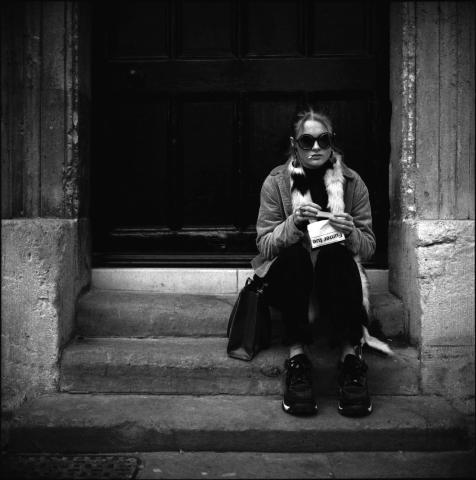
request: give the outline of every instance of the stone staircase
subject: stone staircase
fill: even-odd
[[[465,419],[442,398],[421,395],[419,383],[420,373],[418,349],[403,342],[405,321],[404,307],[378,279],[378,272],[371,280],[374,327],[385,334],[397,355],[387,358],[372,352],[365,353],[369,369],[369,386],[374,402],[374,414],[361,420],[341,417],[336,410],[336,369],[338,352],[319,344],[311,346],[311,359],[315,366],[316,388],[320,409],[318,416],[308,418],[293,417],[282,412],[280,404],[286,349],[279,344],[279,316],[275,321],[275,341],[269,349],[260,353],[251,363],[228,358],[226,354],[226,326],[237,292],[193,292],[193,288],[181,286],[164,294],[146,291],[140,283],[134,291],[129,284],[93,279],[93,288],[79,300],[76,323],[77,335],[65,348],[61,355],[59,392],[27,402],[17,413],[12,424],[9,447],[12,451],[41,452],[153,452],[161,451],[218,452],[334,452],[465,451],[471,446]],[[245,282],[237,277],[235,289]]]

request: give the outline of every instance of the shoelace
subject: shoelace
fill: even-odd
[[[347,370],[345,376],[346,383],[362,385],[362,380],[364,375],[367,370],[367,366],[364,362],[360,360],[356,360],[349,365]]]
[[[291,372],[290,381],[290,385],[295,386],[301,385],[306,386],[310,386],[310,381],[308,372],[308,368],[304,366],[298,362],[294,362],[290,361],[289,367]]]

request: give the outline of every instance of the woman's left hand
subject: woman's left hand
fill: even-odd
[[[329,223],[337,230],[345,234],[346,237],[351,234],[355,227],[354,223],[353,218],[350,214],[346,213],[342,213],[340,214],[335,214],[329,217]]]

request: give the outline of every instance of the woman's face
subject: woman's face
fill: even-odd
[[[294,139],[291,139],[291,143],[295,150],[303,167],[310,169],[316,169],[325,164],[330,157],[332,153],[331,147],[324,149],[322,149],[318,144],[316,140],[311,150],[303,150]],[[307,134],[317,137],[323,133],[328,132],[327,128],[320,122],[315,120],[308,120],[303,124],[303,129],[299,136]]]

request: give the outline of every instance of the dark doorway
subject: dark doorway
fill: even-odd
[[[92,208],[94,266],[247,266],[256,253],[255,229],[260,187],[268,171],[285,161],[293,116],[307,104],[325,110],[334,118],[338,142],[345,152],[345,162],[362,176],[370,191],[378,250],[370,266],[385,267],[387,260],[389,123],[388,80],[388,7],[385,2],[316,2],[307,0],[215,1],[165,1],[94,3]]]

